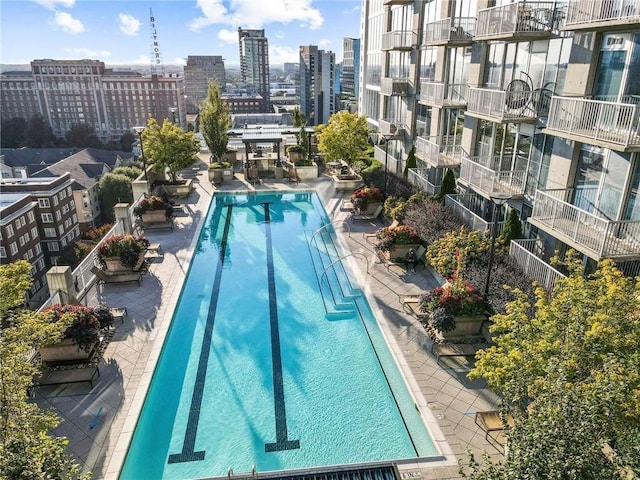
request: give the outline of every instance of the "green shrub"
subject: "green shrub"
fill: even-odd
[[[469,231],[464,226],[458,231],[454,231],[446,233],[440,238],[432,242],[427,249],[426,256],[429,263],[443,278],[448,279],[452,277],[456,272],[464,270],[464,263],[477,258],[490,248],[490,238],[487,232],[473,231]]]

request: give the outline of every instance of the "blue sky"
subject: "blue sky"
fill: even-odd
[[[238,65],[238,43],[237,28],[264,28],[269,41],[270,63],[298,62],[298,46],[311,44],[335,52],[337,61],[342,58],[342,38],[359,36],[361,0],[129,0],[125,1],[101,0],[0,0],[0,64],[26,64],[35,59],[97,59],[115,65],[131,64],[150,65],[151,35],[149,12],[152,8],[163,63],[169,65],[184,64],[187,55],[222,55],[228,65]]]

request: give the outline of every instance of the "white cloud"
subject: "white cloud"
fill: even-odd
[[[283,30],[279,30],[275,33],[274,37],[280,39],[284,39],[286,36],[285,32]]]
[[[203,16],[193,19],[189,26],[191,30],[197,31],[208,26],[216,24],[226,24],[234,27],[241,26],[245,28],[261,28],[270,23],[288,24],[295,21],[301,23],[304,28],[317,29],[321,27],[324,20],[319,10],[311,6],[311,0],[230,0],[228,12],[220,0],[198,0],[197,5],[202,10]]]
[[[332,41],[329,39],[321,39],[318,43],[318,47],[322,49],[326,49],[327,47],[331,45]]]
[[[286,62],[295,63],[299,62],[299,48],[295,48],[282,46],[269,45],[269,60],[270,64],[282,64]]]
[[[186,65],[186,58],[182,57],[175,57],[173,64],[174,65]]]
[[[50,24],[56,28],[61,30],[67,33],[76,34],[85,32],[85,27],[83,23],[79,20],[68,13],[64,12],[54,12],[54,18],[50,20]]]
[[[141,25],[141,22],[136,18],[129,14],[119,13],[118,19],[119,21],[119,28],[122,33],[127,36],[135,36],[137,35]]]
[[[43,7],[53,11],[59,6],[69,8],[75,4],[75,0],[32,0]]]
[[[65,51],[73,54],[75,58],[79,58],[96,59],[100,60],[105,59],[111,57],[112,52],[105,50],[97,50],[86,48],[81,47],[79,48],[66,48]]]
[[[217,38],[224,42],[225,43],[231,44],[239,42],[238,41],[238,32],[232,30],[222,29],[217,33]]]

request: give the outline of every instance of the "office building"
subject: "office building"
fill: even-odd
[[[207,97],[209,82],[215,80],[223,91],[226,84],[226,78],[224,60],[222,56],[188,56],[186,65],[184,67],[184,85],[187,114],[197,114],[202,103]]]
[[[335,54],[330,51],[319,50],[317,46],[311,45],[307,46],[300,46],[300,109],[307,119],[307,125],[312,126],[327,123],[330,117],[335,111],[335,93],[334,86],[335,64]]]
[[[360,50],[360,39],[345,37],[343,41],[343,56],[341,78],[339,92],[357,98],[359,89]]]
[[[116,141],[126,132],[131,132],[134,126],[145,125],[149,117],[156,118],[160,123],[167,118],[186,127],[186,114],[183,79],[173,74],[166,76],[144,75],[128,70],[118,71],[106,68],[103,62],[96,60],[33,60],[30,72],[7,72],[0,74],[0,116],[3,120],[15,117],[28,119],[39,114],[52,129],[55,136],[63,138],[73,125],[86,124],[94,128],[97,137],[103,142]]]
[[[270,80],[269,69],[268,41],[264,34],[264,29],[255,30],[238,28],[239,44],[239,55],[242,81],[249,86],[258,94],[263,98],[263,112],[267,113],[271,111],[269,91]]]
[[[640,3],[629,0],[548,2],[469,0],[456,1],[363,0],[363,13],[359,111],[380,134],[381,144],[375,147],[375,157],[383,161],[388,153],[388,168],[400,174],[410,147],[415,144],[419,166],[408,174],[411,182],[430,193],[436,193],[447,168],[455,170],[459,194],[448,196],[446,202],[476,228],[491,228],[496,192],[510,196],[507,208],[518,210],[527,239],[511,243],[511,257],[523,266],[537,264],[537,273],[527,272],[541,283],[557,274],[546,262],[555,252],[578,251],[589,270],[602,258],[612,258],[627,275],[640,274],[640,131],[637,99],[640,92]],[[497,213],[498,228],[506,210]]]

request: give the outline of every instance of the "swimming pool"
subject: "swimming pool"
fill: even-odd
[[[330,465],[435,456],[437,452],[379,330],[369,305],[337,260],[340,254],[328,227],[312,234],[330,221],[315,193],[287,193],[283,194],[215,195],[209,211],[120,476],[124,479],[175,479],[226,475],[230,467],[235,473],[305,468]]]

